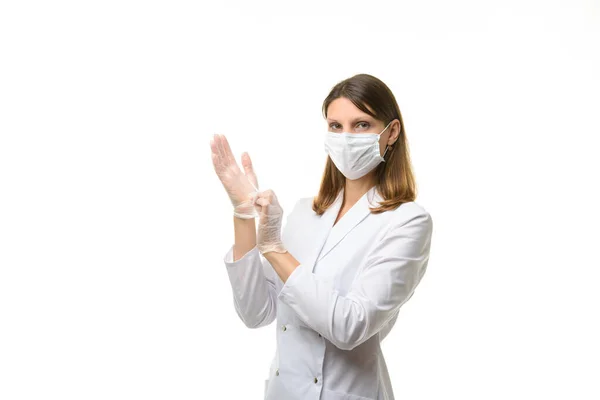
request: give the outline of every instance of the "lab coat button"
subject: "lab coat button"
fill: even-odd
[[[279,371],[277,368],[275,375],[278,376],[279,376]]]
[[[314,381],[315,385],[318,381],[318,380],[315,376]]]
[[[282,328],[283,331],[287,331],[285,330],[287,329],[285,325],[283,325]]]

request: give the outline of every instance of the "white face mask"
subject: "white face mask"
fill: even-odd
[[[343,175],[348,179],[353,180],[359,179],[371,171],[381,162],[385,161],[383,157],[387,151],[387,145],[383,156],[380,155],[380,151],[379,140],[381,135],[389,126],[391,122],[379,134],[373,133],[341,133],[327,132],[325,138],[325,149],[332,161]]]

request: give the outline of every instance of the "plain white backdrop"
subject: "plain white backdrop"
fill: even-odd
[[[397,399],[600,399],[600,338],[598,149],[600,130],[600,4],[596,1],[482,1],[448,2],[339,1],[318,3],[153,1],[56,2],[8,1],[0,3],[0,399],[260,399],[275,349],[275,324],[256,330],[246,329],[235,313],[223,257],[233,240],[232,207],[211,166],[209,140],[214,133],[226,134],[237,157],[246,150],[253,158],[261,189],[273,188],[287,213],[297,198],[316,194],[324,164],[322,101],[335,83],[357,73],[369,73],[383,80],[393,90],[402,111],[419,189],[417,201],[434,217],[434,231],[428,272],[383,345]]]

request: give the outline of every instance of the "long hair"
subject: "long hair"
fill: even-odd
[[[336,84],[325,99],[322,106],[323,117],[327,118],[327,110],[331,102],[338,98],[343,97],[351,101],[357,108],[376,119],[381,121],[386,125],[394,119],[398,119],[400,123],[400,132],[396,141],[389,147],[385,156],[385,162],[380,163],[375,169],[376,183],[376,188],[383,198],[379,207],[371,208],[371,212],[376,214],[395,209],[405,202],[415,201],[416,195],[416,184],[412,170],[406,134],[399,106],[392,92],[382,81],[375,77],[367,74],[358,74]],[[318,195],[313,200],[312,208],[318,215],[322,215],[333,203],[344,186],[346,179],[328,156]]]

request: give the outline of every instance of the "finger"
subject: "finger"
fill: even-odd
[[[257,210],[260,218],[261,223],[264,224],[265,221],[268,216],[268,206],[264,206],[258,205],[256,206],[261,208]]]
[[[269,205],[270,204],[268,199],[263,197],[260,197],[256,199],[255,203],[259,205],[264,207]]]
[[[219,140],[216,134],[214,137],[210,142],[211,151],[213,162],[213,164],[216,168],[217,166],[222,167],[223,162],[222,160],[221,153],[219,147]]]
[[[255,190],[258,190],[258,183],[255,172],[254,171],[252,162],[248,153],[245,151],[242,155],[242,165],[244,169],[245,174],[248,178],[251,183],[254,187]]]
[[[218,145],[215,139],[212,139],[210,142],[211,152],[213,159],[213,163],[216,157],[217,161],[220,157],[219,153],[220,154],[219,150]]]
[[[216,139],[214,136],[213,139],[210,140],[210,144],[211,152],[213,155],[217,155],[218,157],[218,152],[219,152],[216,141]]]
[[[219,156],[213,153],[211,156],[212,161],[215,172],[219,175],[223,170],[223,166],[222,161]]]
[[[256,192],[256,199],[262,198],[266,198],[266,196],[265,192]]]
[[[273,190],[269,189],[268,189],[264,191],[263,192],[265,199],[266,197],[271,204],[274,197],[274,193]]]
[[[247,200],[253,205],[256,205],[257,193],[258,192],[251,192],[249,196],[251,197]]]
[[[221,135],[215,135],[215,139],[214,140],[216,149],[216,153],[220,159],[222,164],[224,164],[226,160],[225,156],[225,152],[223,148],[222,140]]]
[[[224,155],[225,153],[226,161],[230,164],[236,164],[236,162],[229,144],[227,138],[223,135],[221,135],[223,143]]]
[[[213,165],[214,168],[217,173],[219,172],[218,163],[218,156],[212,152],[211,157]]]

